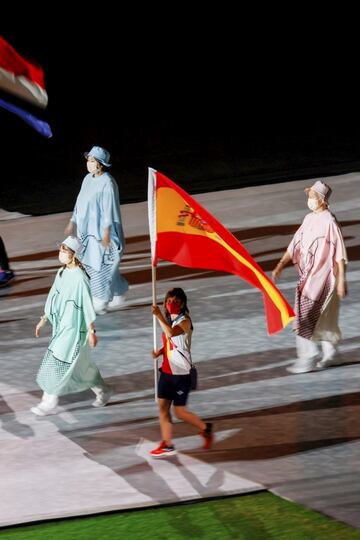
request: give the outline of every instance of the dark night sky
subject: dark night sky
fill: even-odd
[[[319,64],[313,54],[311,66],[305,62],[304,51],[299,51],[289,60],[282,47],[256,49],[255,36],[252,42],[231,31],[226,39],[218,40],[219,36],[210,29],[208,34],[198,35],[196,27],[181,28],[180,23],[177,28],[160,29],[152,24],[144,35],[144,29],[136,26],[123,34],[124,26],[116,29],[83,27],[51,29],[38,33],[31,31],[2,31],[2,35],[23,55],[38,61],[44,68],[49,104],[45,111],[26,105],[27,109],[50,123],[54,136],[47,141],[21,121],[6,111],[0,110],[2,160],[4,176],[11,175],[15,182],[10,194],[1,192],[7,206],[15,207],[24,185],[28,185],[35,199],[45,186],[51,197],[57,197],[57,184],[61,183],[72,199],[85,172],[82,153],[96,143],[108,148],[112,156],[114,176],[118,179],[123,201],[143,198],[146,190],[146,169],[149,165],[159,169],[177,181],[184,179],[194,183],[194,191],[216,188],[211,178],[244,176],[250,161],[256,175],[256,160],[271,172],[272,156],[279,162],[280,156],[293,167],[298,148],[304,157],[319,144],[325,153],[333,144],[344,159],[354,158],[355,144],[359,139],[358,112],[339,96],[343,75],[339,70],[328,78],[326,57]],[[51,211],[68,209],[69,203],[67,197],[58,207],[51,207]],[[16,102],[15,98],[3,95],[5,100]]]

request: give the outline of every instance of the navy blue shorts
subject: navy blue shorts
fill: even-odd
[[[158,398],[164,399],[172,401],[174,406],[185,406],[187,402],[189,391],[190,393],[190,375],[174,375],[160,372],[160,377],[158,383]]]

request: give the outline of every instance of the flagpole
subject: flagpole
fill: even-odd
[[[154,397],[156,404],[158,401],[158,362],[157,357],[154,361]],[[152,301],[153,305],[157,305],[156,290],[156,266],[152,265]],[[156,351],[157,349],[157,344],[156,323],[156,318],[153,314],[153,350]]]

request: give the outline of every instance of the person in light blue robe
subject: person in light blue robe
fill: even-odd
[[[84,178],[70,222],[65,232],[69,234],[77,234],[84,246],[84,250],[81,256],[81,261],[90,277],[91,289],[95,311],[100,314],[121,305],[124,301],[124,296],[129,287],[127,280],[120,274],[119,267],[125,244],[120,208],[119,190],[114,178],[105,170],[110,167],[110,154],[103,148],[95,146],[86,154],[88,174]]]

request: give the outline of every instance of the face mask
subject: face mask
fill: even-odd
[[[172,314],[179,314],[181,311],[181,306],[178,304],[171,302],[167,302],[166,304],[166,308],[169,313]]]
[[[97,165],[96,161],[87,161],[87,168],[88,172],[93,174],[97,172],[98,172],[98,163]]]
[[[59,261],[63,264],[65,265],[70,263],[72,259],[71,255],[63,251],[60,251],[59,254]]]
[[[312,198],[308,198],[307,204],[309,209],[312,211],[316,211],[318,209],[319,205],[317,199]]]

